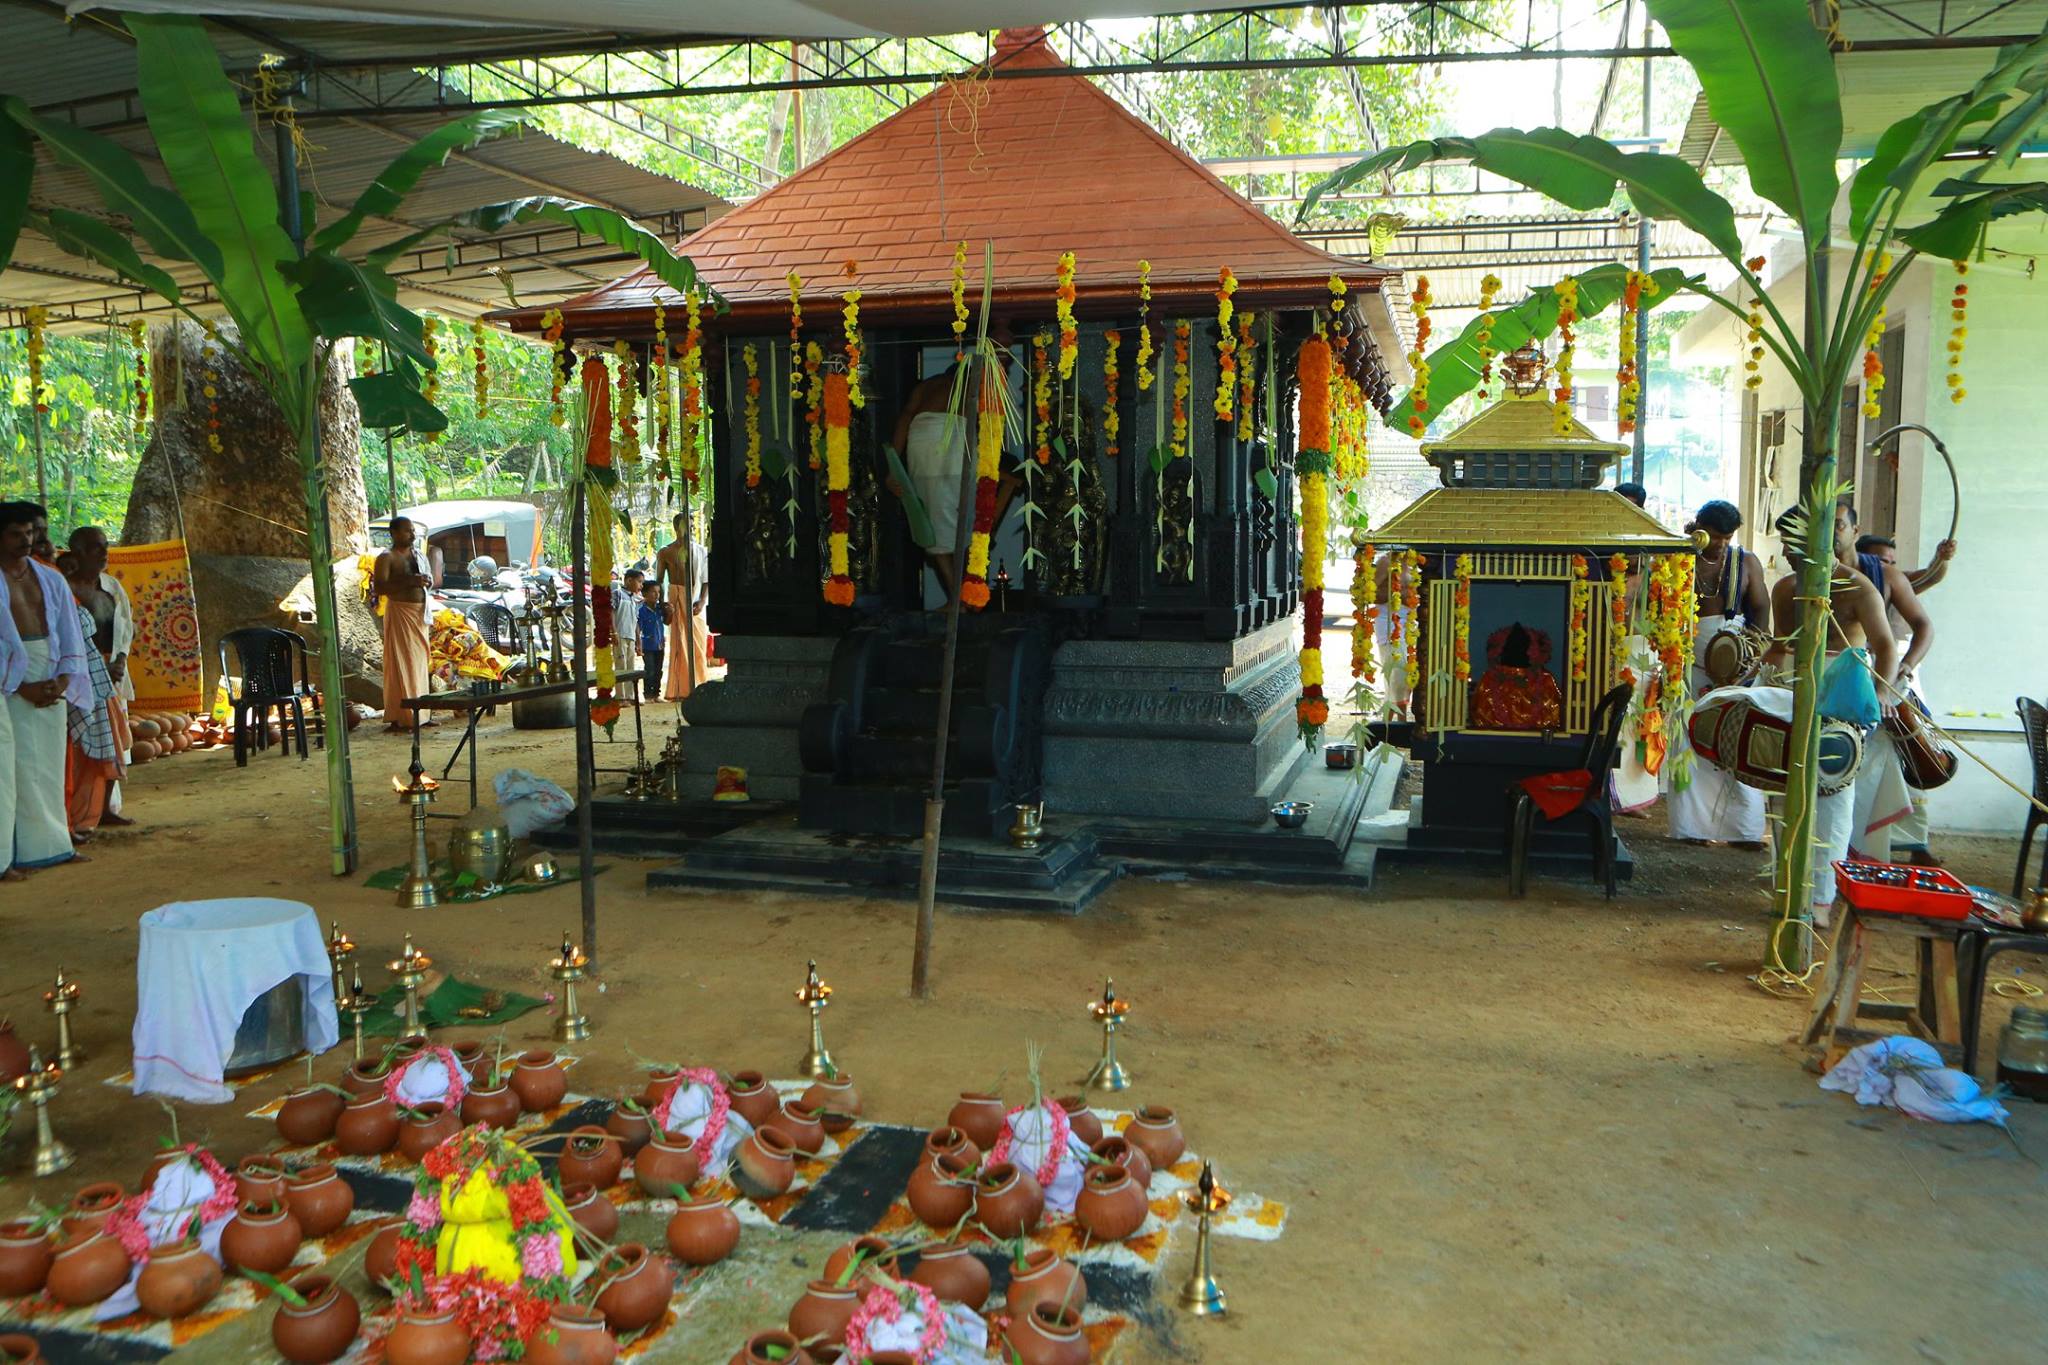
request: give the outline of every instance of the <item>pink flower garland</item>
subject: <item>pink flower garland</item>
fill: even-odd
[[[1047,1113],[1050,1121],[1052,1138],[1045,1157],[1034,1174],[1041,1187],[1050,1186],[1065,1156],[1071,1125],[1067,1114],[1056,1101],[1043,1101],[1039,1107]],[[1029,1107],[1021,1105],[1008,1111],[1003,1130],[989,1152],[989,1164],[1007,1161],[1013,1142],[1016,1117]]]
[[[396,1106],[404,1103],[398,1099],[398,1087],[403,1077],[411,1068],[427,1058],[434,1058],[443,1065],[448,1081],[448,1090],[443,1102],[451,1112],[459,1105],[467,1092],[463,1071],[450,1048],[443,1046],[428,1046],[386,1075],[383,1087],[384,1096]]]
[[[155,1178],[152,1174],[149,1187],[122,1202],[108,1217],[104,1230],[121,1243],[134,1264],[146,1264],[150,1258],[151,1246],[148,1232],[141,1220]],[[213,1193],[200,1205],[198,1219],[202,1225],[232,1213],[239,1203],[235,1180],[218,1159],[195,1143],[189,1143],[178,1149],[182,1155],[196,1162],[212,1184]]]
[[[900,1289],[908,1289],[916,1298],[922,1323],[919,1345],[911,1354],[917,1365],[929,1365],[948,1342],[948,1332],[936,1294],[922,1284],[903,1280],[899,1288],[878,1285],[870,1290],[846,1327],[844,1340],[846,1360],[852,1365],[859,1365],[868,1359],[867,1333],[874,1325],[897,1322],[905,1311]]]
[[[653,1110],[657,1122],[664,1132],[668,1131],[668,1117],[676,1096],[686,1084],[706,1085],[712,1095],[712,1107],[704,1126],[692,1147],[701,1165],[708,1167],[715,1144],[726,1126],[731,1103],[729,1093],[713,1068],[679,1069]]]
[[[424,1232],[432,1232],[440,1226],[442,1218],[438,1199],[416,1188],[412,1196],[405,1214],[406,1219]]]

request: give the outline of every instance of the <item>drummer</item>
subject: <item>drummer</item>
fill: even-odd
[[[1716,684],[1705,668],[1708,647],[1719,632],[1732,628],[1768,628],[1770,599],[1760,562],[1733,539],[1744,523],[1740,510],[1728,501],[1715,500],[1702,505],[1688,530],[1705,534],[1705,547],[1699,551],[1695,569],[1698,620],[1694,661],[1689,678],[1692,695],[1699,698]],[[1763,792],[1740,783],[1730,774],[1706,762],[1679,766],[1684,776],[1674,776],[1669,805],[1670,832],[1673,838],[1700,845],[1722,842],[1752,852],[1764,849],[1765,805]]]
[[[1889,625],[1905,645],[1897,682],[1905,702],[1926,713],[1927,707],[1918,679],[1918,666],[1933,645],[1936,630],[1918,590],[1939,581],[1939,574],[1923,584],[1897,564],[1895,542],[1888,536],[1866,533],[1855,542],[1855,567],[1874,583],[1885,603]],[[1908,784],[1909,805],[1901,814],[1867,794],[1867,783],[1859,779],[1858,825],[1852,847],[1858,856],[1881,861],[1906,861],[1935,868],[1942,863],[1930,850],[1926,795]],[[1946,540],[1947,556],[1938,549],[1934,569],[1945,570],[1954,546]],[[1891,745],[1888,734],[1876,747],[1888,757]],[[1885,702],[1898,702],[1902,699],[1885,689],[1879,689]]]

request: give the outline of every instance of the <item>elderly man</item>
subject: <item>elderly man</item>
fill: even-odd
[[[86,643],[78,623],[78,609],[63,575],[30,556],[39,523],[46,527],[47,515],[35,503],[0,503],[0,571],[7,585],[10,610],[0,622],[0,749],[0,837],[0,880],[20,880],[26,871],[75,859],[64,798],[68,740],[66,703],[86,710],[94,704],[87,668]]]
[[[405,729],[413,724],[415,716],[406,699],[426,695],[430,688],[431,650],[430,646],[428,590],[439,585],[441,576],[441,552],[427,549],[419,543],[413,523],[406,517],[394,517],[390,524],[392,546],[375,560],[372,585],[374,597],[383,603],[384,714],[388,729]],[[435,724],[430,717],[420,721],[422,727]]]
[[[124,587],[106,571],[109,540],[100,528],[80,527],[70,537],[68,582],[75,599],[91,620],[90,641],[103,667],[91,670],[96,698],[104,694],[104,721],[96,711],[73,717],[72,767],[67,783],[67,799],[74,834],[90,833],[102,825],[125,826],[134,823],[121,814],[121,768],[130,744],[126,703],[134,697],[133,686],[126,676],[126,661],[135,635],[133,613]]]

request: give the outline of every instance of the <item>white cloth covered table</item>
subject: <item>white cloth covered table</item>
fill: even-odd
[[[334,1047],[339,1038],[329,959],[314,910],[301,902],[272,898],[230,898],[171,903],[139,917],[138,1006],[132,1033],[135,1094],[152,1093],[199,1103],[222,1103],[233,1097],[222,1076],[243,1015],[260,996],[295,975],[302,977],[304,1044],[315,1055]]]

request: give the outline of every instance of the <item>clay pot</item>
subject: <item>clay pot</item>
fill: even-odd
[[[333,1134],[336,1123],[348,1101],[329,1090],[310,1089],[293,1092],[286,1098],[276,1117],[276,1126],[281,1137],[292,1146],[310,1146],[327,1141]]]
[[[794,1180],[794,1152],[791,1144],[779,1128],[771,1126],[748,1135],[735,1150],[729,1174],[734,1184],[744,1193],[757,1200],[772,1198],[786,1191]]]
[[[680,1186],[686,1189],[700,1177],[700,1162],[691,1139],[660,1133],[652,1135],[633,1160],[635,1180],[642,1191],[651,1197],[662,1198],[675,1197],[675,1187]]]
[[[928,1288],[941,1300],[956,1302],[978,1311],[987,1300],[991,1291],[991,1272],[966,1244],[955,1242],[929,1243],[921,1249],[919,1262],[910,1275],[911,1280]]]
[[[26,1074],[29,1066],[29,1050],[15,1034],[11,1020],[0,1018],[0,1083],[10,1083],[15,1079]]]
[[[931,1130],[927,1137],[924,1148],[926,1158],[942,1156],[958,1156],[967,1168],[979,1163],[982,1154],[981,1149],[958,1128],[946,1126]]]
[[[670,1252],[678,1261],[690,1266],[705,1266],[717,1263],[731,1253],[739,1238],[741,1229],[737,1216],[722,1198],[714,1197],[681,1205],[667,1226],[667,1242]]]
[[[644,1105],[651,1113],[680,1075],[679,1069],[671,1068],[656,1068],[643,1088],[641,1099]]]
[[[266,1155],[253,1155],[242,1158],[235,1168],[234,1176],[238,1202],[268,1203],[282,1201],[284,1194],[285,1173],[282,1166]]]
[[[222,1284],[222,1266],[196,1244],[181,1244],[176,1246],[155,1248],[136,1281],[135,1290],[142,1311],[158,1319],[179,1319],[196,1311],[211,1300]]]
[[[292,1286],[305,1301],[303,1306],[281,1300],[272,1321],[272,1339],[281,1356],[295,1365],[325,1365],[346,1353],[358,1334],[361,1318],[359,1304],[352,1294],[326,1276],[313,1275],[300,1279]]]
[[[1086,1365],[1090,1358],[1090,1348],[1082,1327],[1078,1310],[1061,1308],[1054,1304],[1038,1304],[1027,1316],[1011,1318],[1004,1330],[1004,1337],[1020,1365]]]
[[[41,1353],[36,1339],[26,1334],[8,1333],[0,1335],[0,1362],[5,1362],[9,1365],[45,1365],[45,1358]]]
[[[119,1184],[107,1181],[90,1183],[77,1191],[70,1201],[62,1221],[63,1232],[67,1235],[90,1230],[99,1230],[127,1196]]]
[[[344,1074],[341,1083],[341,1088],[357,1095],[382,1094],[389,1066],[385,1060],[364,1060],[352,1063]]]
[[[380,1093],[359,1096],[348,1103],[336,1123],[334,1141],[341,1152],[361,1157],[389,1151],[398,1142],[400,1123],[395,1106]]]
[[[638,1243],[626,1243],[615,1248],[599,1262],[595,1273],[601,1286],[594,1304],[615,1334],[625,1335],[639,1330],[659,1320],[667,1308],[674,1287],[674,1273],[665,1260]]]
[[[22,1220],[0,1224],[0,1298],[24,1297],[43,1289],[53,1258],[53,1247],[48,1231],[34,1231],[32,1222]]]
[[[572,1221],[597,1241],[609,1244],[617,1233],[620,1222],[619,1209],[608,1198],[589,1185],[569,1185],[564,1187],[563,1198],[565,1210]]]
[[[975,1092],[963,1092],[946,1119],[949,1126],[959,1129],[984,1152],[992,1147],[1002,1133],[1006,1116],[1006,1107],[999,1096]]]
[[[820,1112],[810,1105],[800,1100],[788,1100],[781,1104],[777,1115],[763,1126],[779,1132],[796,1152],[807,1157],[815,1156],[822,1147],[825,1131]]]
[[[465,1126],[483,1122],[493,1129],[508,1129],[516,1123],[523,1112],[523,1105],[517,1093],[507,1084],[501,1084],[495,1088],[488,1089],[480,1087],[468,1089],[460,1105],[461,1120]]]
[[[355,1192],[332,1165],[321,1163],[291,1173],[285,1181],[284,1200],[299,1223],[303,1235],[308,1238],[324,1237],[347,1221],[355,1206]]]
[[[393,1225],[378,1232],[371,1240],[365,1252],[362,1269],[371,1284],[381,1289],[390,1280],[397,1276],[398,1253],[402,1238],[402,1225]]]
[[[983,1168],[973,1196],[976,1216],[993,1238],[1009,1239],[1036,1230],[1045,1208],[1043,1193],[1034,1176],[1008,1161]]]
[[[608,1117],[604,1126],[606,1131],[616,1138],[623,1156],[633,1156],[649,1141],[652,1133],[652,1122],[644,1109],[629,1109],[617,1105]]]
[[[834,1250],[827,1259],[820,1278],[831,1283],[839,1283],[845,1271],[858,1259],[863,1269],[877,1264],[879,1257],[892,1256],[895,1249],[891,1243],[878,1236],[864,1235]]]
[[[1186,1143],[1174,1110],[1165,1106],[1146,1106],[1138,1109],[1123,1135],[1127,1142],[1144,1152],[1154,1172],[1169,1169],[1185,1150]]]
[[[949,1231],[965,1217],[974,1205],[974,1183],[964,1177],[970,1165],[956,1157],[928,1157],[914,1170],[908,1183],[907,1198],[912,1210],[921,1221],[936,1230]]]
[[[416,1036],[403,1038],[392,1046],[388,1052],[391,1065],[396,1066],[415,1057],[427,1047],[427,1040],[423,1037]]]
[[[388,1365],[463,1365],[469,1359],[471,1340],[468,1333],[457,1320],[453,1311],[439,1312],[424,1310],[401,1315],[386,1338],[385,1357]]]
[[[1068,1117],[1072,1133],[1086,1145],[1090,1147],[1104,1136],[1104,1131],[1101,1121],[1089,1108],[1085,1097],[1078,1095],[1059,1097],[1057,1102]]]
[[[813,1358],[800,1346],[797,1338],[789,1332],[777,1330],[755,1334],[731,1358],[727,1365],[813,1365]]]
[[[813,1280],[791,1310],[787,1322],[788,1330],[801,1341],[815,1341],[835,1346],[843,1344],[847,1325],[855,1313],[865,1290],[864,1286],[837,1286],[826,1280]]]
[[[1100,1159],[1127,1170],[1141,1190],[1148,1190],[1153,1172],[1151,1164],[1144,1152],[1119,1135],[1112,1134],[1101,1139],[1091,1147],[1091,1154]]]
[[[463,1071],[466,1081],[473,1082],[485,1075],[490,1065],[490,1055],[483,1043],[475,1041],[465,1041],[451,1044],[450,1051]]]
[[[1074,1211],[1075,1219],[1099,1242],[1120,1242],[1134,1233],[1143,1224],[1149,1210],[1146,1191],[1138,1186],[1126,1170],[1113,1166],[1092,1165],[1087,1169]]]
[[[130,1259],[122,1245],[98,1228],[78,1230],[55,1248],[45,1287],[51,1298],[68,1307],[80,1307],[100,1302],[125,1284],[130,1271]]]
[[[536,1112],[551,1109],[560,1103],[566,1093],[566,1075],[559,1060],[553,1052],[537,1049],[522,1053],[508,1082],[527,1112]]]
[[[769,1085],[760,1071],[740,1071],[732,1075],[728,1089],[728,1095],[732,1111],[741,1115],[751,1127],[757,1128],[775,1118],[780,1109],[780,1100],[776,1091]]]
[[[463,1125],[458,1112],[451,1110],[442,1102],[428,1102],[413,1109],[402,1118],[397,1141],[398,1149],[408,1160],[419,1162],[443,1142],[461,1131]]]
[[[220,1251],[223,1262],[230,1268],[251,1270],[274,1275],[290,1264],[302,1241],[302,1229],[286,1205],[278,1202],[267,1204],[243,1203],[223,1229],[220,1241]]]
[[[601,1313],[582,1305],[564,1303],[554,1305],[548,1323],[528,1342],[523,1359],[530,1365],[608,1365],[617,1358],[619,1348]]]
[[[1028,1317],[1034,1306],[1041,1303],[1067,1304],[1078,1314],[1088,1301],[1085,1281],[1076,1267],[1049,1248],[1039,1247],[1027,1252],[1022,1266],[1013,1265],[1010,1282],[1005,1297],[1005,1310],[1013,1318]]]
[[[624,1161],[624,1155],[619,1142],[598,1125],[581,1125],[570,1133],[557,1160],[560,1179],[564,1184],[587,1184],[601,1190],[617,1183]]]
[[[803,1094],[802,1103],[822,1110],[821,1119],[826,1133],[837,1134],[849,1128],[862,1111],[862,1100],[850,1077],[842,1074],[834,1078],[815,1081]]]

